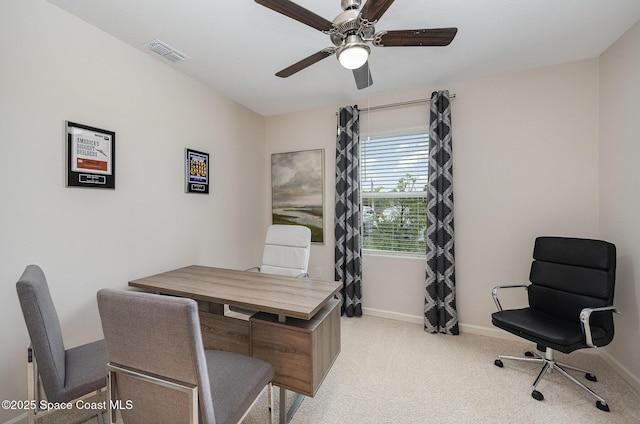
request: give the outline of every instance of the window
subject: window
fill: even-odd
[[[363,235],[362,240],[363,249],[381,251],[424,255],[426,251],[426,201],[428,177],[428,133],[410,135],[370,138],[361,142],[361,187]]]

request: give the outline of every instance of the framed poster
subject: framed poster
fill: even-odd
[[[115,132],[100,129],[67,121],[67,187],[81,187],[115,189]]]
[[[311,242],[316,243],[324,243],[324,149],[316,149],[296,152],[272,154],[271,161],[272,195],[272,224],[304,225],[311,230]]]
[[[186,174],[185,179],[185,191],[188,193],[198,193],[209,194],[209,154],[186,148],[185,151],[185,170]]]

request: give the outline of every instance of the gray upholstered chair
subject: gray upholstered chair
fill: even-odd
[[[272,365],[261,360],[234,353],[204,349],[200,327],[197,303],[190,299],[136,292],[104,289],[98,292],[98,305],[108,352],[109,395],[111,400],[119,399],[124,407],[120,411],[124,424],[135,423],[175,424],[182,423],[225,424],[241,422],[266,386],[270,392],[274,369]],[[115,423],[115,411],[111,411],[110,416]],[[270,423],[273,413],[270,407]],[[127,410],[127,401],[132,407]]]
[[[58,317],[50,293],[45,276],[41,268],[36,265],[28,265],[16,285],[18,296],[31,342],[28,352],[28,397],[39,407],[42,399],[41,388],[43,388],[48,402],[66,403],[95,393],[106,387],[106,369],[107,359],[105,342],[101,340],[69,349],[65,349]],[[29,409],[29,423],[33,423],[35,419],[47,412],[37,409]],[[99,421],[102,422],[102,412],[96,411]]]

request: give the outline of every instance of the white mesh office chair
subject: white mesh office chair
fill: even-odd
[[[308,265],[310,253],[311,237],[311,232],[309,228],[298,225],[276,225],[269,226],[267,232],[261,266],[248,269],[249,271],[303,278],[308,278]],[[240,313],[244,319],[257,312],[233,306],[228,307],[233,312]]]

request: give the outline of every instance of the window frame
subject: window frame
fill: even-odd
[[[429,157],[428,153],[429,139],[428,127],[422,127],[415,128],[411,128],[400,131],[387,132],[374,134],[369,134],[361,139],[360,154],[360,168],[359,170],[361,178],[360,189],[361,226],[362,248],[362,253],[367,254],[385,256],[416,258],[426,258],[426,212],[427,190],[422,190],[416,191],[415,186],[413,191],[387,191],[377,192],[367,191],[362,175],[366,172],[366,168],[365,161],[372,156],[365,153],[366,143],[372,140],[388,138],[395,139],[406,137],[420,138],[426,141],[427,149],[427,156],[423,159],[426,163],[426,169],[424,174],[417,175],[418,178],[422,177],[423,182],[425,175],[428,181],[428,167]],[[378,249],[369,247],[365,247],[365,224],[364,216],[366,199],[376,199],[374,198],[387,199],[399,198],[406,199],[423,199],[424,203],[424,217],[425,223],[424,236],[424,240],[421,242],[425,244],[425,251],[396,250]],[[419,186],[423,186],[422,181]]]

